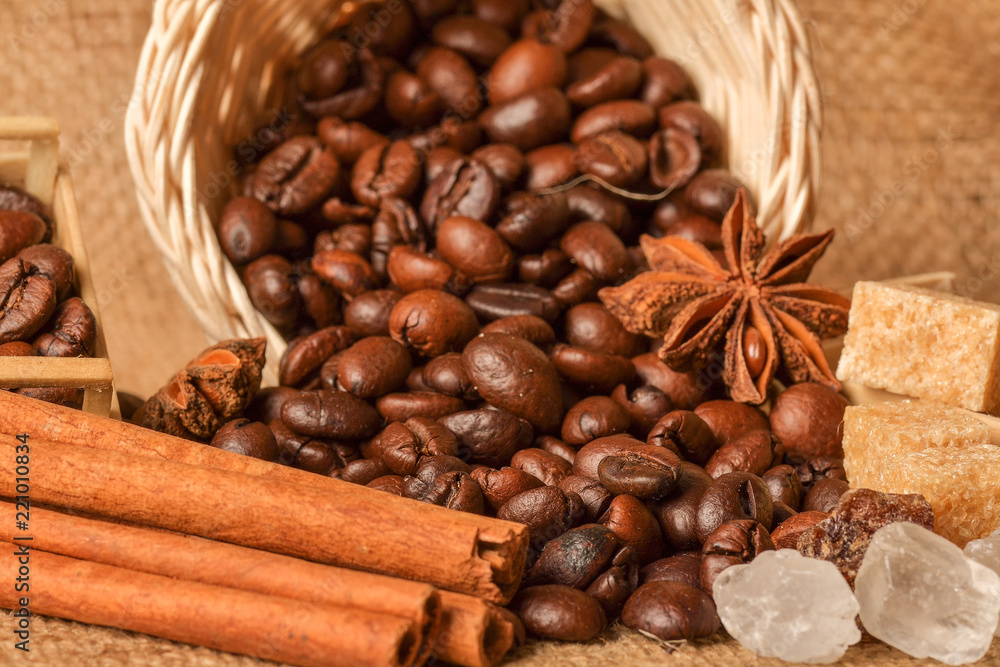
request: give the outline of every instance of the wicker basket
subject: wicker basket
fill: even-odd
[[[286,347],[283,338],[255,311],[245,289],[217,243],[212,223],[227,200],[237,191],[234,149],[257,128],[274,120],[287,69],[305,49],[336,24],[343,0],[162,0],[154,5],[153,23],[145,43],[137,75],[136,94],[126,119],[126,144],[143,218],[183,299],[211,339],[264,335],[269,341],[267,382],[275,382],[277,361]],[[774,240],[809,226],[819,182],[819,141],[821,101],[812,66],[809,39],[792,0],[596,0],[602,8],[633,23],[662,55],[676,59],[691,76],[705,106],[728,131],[727,166],[748,186],[759,205],[761,225]]]
[[[72,181],[68,170],[58,164],[59,124],[52,118],[0,117],[0,142],[28,142],[28,150],[0,151],[0,182],[20,186],[52,208],[54,223],[52,243],[68,251],[74,258],[77,293],[94,313],[98,327],[95,358],[0,357],[0,388],[31,387],[63,387],[84,389],[83,410],[104,416],[111,414],[115,400],[112,370],[106,347],[96,293],[91,276],[89,261],[83,242]]]

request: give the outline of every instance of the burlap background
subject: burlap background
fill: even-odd
[[[817,226],[838,228],[840,235],[815,277],[841,287],[858,280],[944,269],[955,270],[959,292],[978,298],[1000,302],[1000,228],[993,213],[1000,202],[1000,136],[995,130],[1000,114],[1000,15],[990,0],[894,0],[878,2],[863,0],[797,0],[816,40],[817,65],[825,97],[824,184]],[[134,68],[151,13],[149,0],[0,0],[0,115],[42,114],[56,116],[63,126],[63,157],[72,167],[119,389],[147,395],[206,344],[166,277],[156,251],[140,223],[123,150],[122,121],[132,96]],[[31,663],[47,665],[249,665],[261,662],[118,631],[40,618],[33,623]],[[627,631],[613,630],[606,639],[587,645],[531,644],[511,664],[676,664],[680,665],[779,664],[755,657],[731,641],[697,642],[670,653],[658,644]],[[849,650],[843,665],[924,665],[878,643],[866,642]],[[10,616],[0,615],[0,664],[24,664],[26,658],[12,649]],[[1000,664],[1000,642],[995,642],[987,660]]]

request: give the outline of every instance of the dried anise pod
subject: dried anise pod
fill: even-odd
[[[778,370],[793,382],[815,381],[837,390],[841,388],[827,363],[819,340],[846,332],[850,301],[827,287],[804,282],[832,239],[833,230],[820,234],[799,234],[781,242],[764,256],[765,237],[751,214],[746,193],[741,189],[721,226],[726,267],[704,245],[674,235],[657,239],[644,235],[640,241],[651,270],[618,287],[606,287],[598,293],[603,303],[632,332],[665,338],[659,356],[669,367],[680,371],[707,366],[719,352],[724,352],[724,378],[733,400],[757,404],[766,400],[768,387]]]
[[[137,414],[138,423],[147,428],[190,439],[210,439],[225,422],[241,413],[259,388],[265,357],[265,338],[243,340],[239,339],[224,341],[204,351],[190,363],[144,404]]]

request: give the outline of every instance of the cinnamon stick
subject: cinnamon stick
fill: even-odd
[[[127,520],[325,563],[426,582],[450,590],[504,603],[514,595],[523,573],[527,545],[524,531],[509,530],[505,540],[485,550],[475,526],[446,520],[457,513],[430,516],[423,511],[424,505],[384,493],[372,497],[347,493],[333,494],[321,489],[176,462],[46,442],[30,438],[31,501]],[[14,461],[18,439],[0,435],[0,461]],[[0,496],[15,496],[15,475],[0,475]]]
[[[277,464],[225,451],[116,420],[90,414],[6,392],[0,392],[0,433],[12,435],[27,433],[31,436],[70,445],[124,453],[201,466],[272,479],[324,490],[331,500],[341,499],[355,504],[363,498],[384,507],[390,507],[412,519],[414,531],[418,531],[425,523],[440,522],[453,526],[460,524],[472,527],[474,534],[466,548],[473,558],[485,560],[493,570],[497,585],[505,594],[487,598],[504,603],[515,593],[522,575],[527,546],[527,532],[523,525],[396,497],[388,501],[384,492]]]
[[[495,606],[472,596],[438,591],[425,584],[308,562],[295,558],[162,530],[123,525],[34,507],[30,511],[30,543],[33,549],[143,572],[282,597],[405,616],[414,619],[426,640],[418,664],[430,655],[464,667],[486,667],[498,661],[513,645],[515,632],[509,620],[501,616]],[[0,541],[12,542],[17,535],[15,504],[0,500]]]
[[[413,664],[423,640],[414,620],[404,617],[329,606],[158,576],[38,551],[30,551],[30,591],[17,593],[13,586],[0,586],[0,607],[18,608],[20,596],[29,596],[31,612],[94,624],[121,628],[186,643],[308,667],[372,665],[407,667]],[[18,576],[19,563],[15,545],[2,544],[0,550],[0,581],[13,582]]]

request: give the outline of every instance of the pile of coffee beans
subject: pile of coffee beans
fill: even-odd
[[[532,546],[524,588],[512,604],[532,636],[587,641],[621,615],[627,625],[666,639],[704,637],[719,629],[710,585],[724,568],[796,538],[829,510],[845,487],[838,432],[845,402],[822,386],[792,387],[769,414],[726,399],[719,367],[678,373],[657,360],[657,341],[629,333],[595,298],[598,288],[623,282],[648,268],[636,244],[640,233],[681,235],[720,252],[720,223],[741,184],[718,165],[724,146],[720,127],[696,102],[688,78],[676,63],[657,57],[636,29],[597,10],[589,0],[394,0],[359,5],[340,28],[306,53],[290,81],[293,103],[280,129],[259,132],[246,156],[244,194],[227,205],[217,226],[221,246],[240,273],[254,306],[291,341],[279,367],[282,386],[259,391],[241,420],[225,425],[211,444],[460,511],[489,514],[529,526]],[[640,201],[629,195],[665,192],[658,200]]]
[[[94,355],[97,338],[97,323],[92,311],[75,293],[73,258],[68,252],[50,243],[52,232],[52,218],[50,212],[38,199],[21,189],[10,185],[0,185],[0,356],[90,357]],[[55,387],[14,389],[15,392],[45,401],[77,408],[82,407],[83,389]]]

